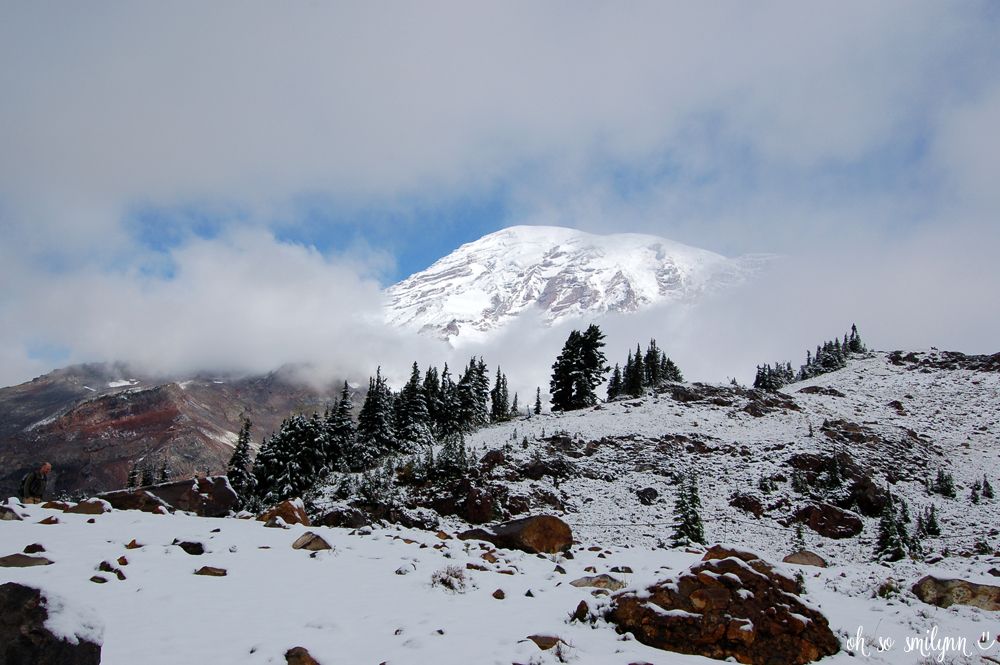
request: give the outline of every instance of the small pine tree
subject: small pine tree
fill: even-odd
[[[621,395],[623,387],[623,379],[621,369],[619,364],[616,364],[613,370],[607,389],[607,401],[613,401]]]
[[[460,430],[445,436],[441,452],[437,457],[435,468],[438,474],[444,477],[461,477],[468,471],[468,457],[464,435]]]
[[[792,470],[791,478],[791,482],[790,482],[792,490],[800,494],[806,494],[809,490],[808,482],[804,473],[798,469]]]
[[[979,504],[981,499],[980,494],[980,485],[977,480],[972,486],[970,493],[970,502],[973,504]]]
[[[953,476],[942,469],[939,469],[932,487],[932,492],[936,493],[949,498],[956,498],[956,493]]]
[[[897,561],[903,559],[907,553],[905,529],[899,522],[897,510],[894,502],[890,496],[885,505],[880,520],[875,552],[876,559],[887,561]]]
[[[936,510],[936,506],[932,504],[926,513],[925,518],[925,533],[929,536],[936,537],[941,535],[941,530],[937,519]]]
[[[140,476],[140,472],[139,467],[134,462],[127,476],[127,489],[134,489],[139,486]]]
[[[696,543],[703,544],[705,540],[703,525],[700,513],[701,504],[696,477],[692,472],[681,479],[677,498],[675,502],[672,542],[675,547]]]
[[[155,479],[153,467],[149,463],[145,463],[141,469],[141,478],[140,482],[142,487],[150,486],[155,484]]]
[[[991,500],[995,498],[995,496],[993,488],[985,474],[982,480],[982,497],[987,500]]]
[[[536,415],[540,415],[542,411],[542,406],[540,392],[540,387],[536,387],[536,397],[533,409],[533,413]]]
[[[805,538],[804,531],[801,523],[797,523],[795,528],[793,544],[794,549],[798,551],[806,549],[807,545]]]
[[[232,488],[236,494],[239,505],[244,505],[252,494],[254,489],[253,476],[251,472],[250,443],[250,431],[252,424],[248,416],[244,415],[241,418],[241,424],[233,454],[229,461],[227,469],[227,477]]]

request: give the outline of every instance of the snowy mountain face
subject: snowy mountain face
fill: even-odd
[[[742,282],[759,267],[766,257],[750,256],[734,259],[655,236],[636,234],[596,235],[568,228],[540,226],[516,226],[491,234],[462,246],[420,273],[415,274],[388,289],[387,321],[394,325],[430,333],[452,342],[482,338],[526,312],[535,310],[548,325],[581,316],[615,312],[632,312],[661,303],[690,303],[714,289]]]

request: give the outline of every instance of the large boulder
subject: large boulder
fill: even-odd
[[[98,497],[108,502],[116,510],[136,510],[153,513],[163,513],[172,512],[173,508],[163,500],[148,491],[141,489],[121,490],[103,494]]]
[[[372,520],[368,514],[354,507],[343,504],[333,506],[319,518],[315,522],[316,525],[330,527],[350,528],[354,529],[371,524]]]
[[[632,632],[640,642],[656,648],[722,660],[730,658],[752,665],[797,665],[814,661],[837,652],[840,646],[824,615],[800,601],[795,582],[752,553],[715,546],[697,563],[674,579],[655,584],[640,592],[627,591],[614,596],[610,619],[622,631]]]
[[[879,517],[882,513],[889,500],[889,494],[886,488],[879,485],[868,475],[863,475],[852,483],[847,497],[838,506],[844,508],[856,507],[859,512],[868,517]]]
[[[569,550],[573,541],[571,528],[559,518],[546,515],[540,515],[520,519],[496,525],[488,529],[482,528],[469,530],[457,535],[461,540],[483,540],[502,548],[522,550],[531,553],[556,553]]]
[[[147,512],[162,512],[159,505],[170,511],[177,510],[191,512],[203,517],[222,517],[235,510],[238,500],[237,496],[225,476],[193,478],[153,485],[131,490],[122,490],[101,494],[98,498],[106,500],[116,509],[141,510]]]
[[[795,520],[804,524],[817,533],[825,537],[836,539],[842,539],[856,536],[863,531],[863,522],[857,514],[826,503],[808,505],[798,510],[795,515]]]
[[[304,505],[301,499],[297,499],[285,500],[258,516],[257,520],[266,522],[270,522],[279,517],[286,525],[299,524],[307,526],[311,526],[309,518],[306,513]]]
[[[108,501],[97,498],[88,498],[74,505],[65,507],[62,511],[68,513],[91,515],[99,515],[112,511],[112,506]]]
[[[0,584],[0,665],[30,664],[37,665],[98,665],[101,659],[100,630],[92,626],[80,626],[81,630],[72,636],[54,634],[45,624],[50,615],[47,600],[39,590],[16,583]],[[64,612],[68,609],[61,606],[60,611]]]
[[[797,565],[803,565],[824,568],[828,566],[827,562],[819,555],[809,550],[801,549],[784,557],[782,562]]]
[[[980,584],[958,579],[940,579],[929,575],[920,579],[912,588],[913,593],[924,602],[945,608],[955,604],[968,605],[991,611],[1000,611],[1000,587],[986,584]]]

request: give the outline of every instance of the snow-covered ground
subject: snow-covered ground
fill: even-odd
[[[972,505],[966,497],[972,481],[985,475],[1000,489],[1000,374],[960,370],[922,370],[892,365],[884,354],[872,354],[843,370],[787,388],[802,411],[778,410],[757,419],[734,405],[683,404],[664,394],[606,405],[598,410],[536,417],[482,430],[469,440],[474,449],[502,448],[512,455],[530,456],[540,439],[562,431],[587,443],[609,437],[592,455],[571,460],[587,473],[555,485],[537,480],[538,487],[564,494],[576,540],[572,559],[499,550],[496,564],[483,559],[485,544],[440,539],[435,533],[391,526],[364,532],[312,526],[334,549],[313,555],[290,546],[308,528],[271,529],[256,521],[118,511],[94,517],[16,505],[25,520],[0,522],[0,557],[40,542],[54,565],[20,569],[0,567],[0,582],[18,581],[60,596],[71,611],[61,625],[95,615],[104,626],[103,663],[283,663],[286,649],[302,645],[321,663],[595,663],[711,663],[708,659],[659,651],[617,634],[609,623],[570,623],[569,615],[583,599],[598,615],[609,599],[568,583],[584,575],[628,565],[633,574],[610,573],[637,589],[672,576],[701,558],[697,553],[661,548],[657,543],[668,540],[674,487],[666,474],[672,470],[698,469],[708,542],[728,542],[777,562],[792,549],[792,530],[779,524],[781,509],[758,520],[727,505],[736,490],[756,494],[759,477],[789,471],[783,460],[795,452],[830,452],[832,443],[820,432],[823,418],[852,420],[895,442],[910,442],[911,450],[881,450],[866,444],[846,450],[883,485],[890,469],[901,477],[891,489],[908,500],[914,515],[932,500],[938,506],[943,536],[925,541],[929,556],[949,554],[932,564],[913,560],[881,565],[871,560],[877,520],[867,519],[861,537],[834,541],[806,532],[808,546],[830,561],[829,569],[802,567],[807,591],[803,599],[826,615],[844,648],[827,663],[983,663],[982,654],[1000,661],[1000,644],[975,645],[982,632],[996,640],[1000,630],[999,614],[963,606],[941,609],[922,603],[908,589],[924,574],[1000,585],[987,571],[1000,567],[998,556],[967,554],[976,539],[985,538],[996,548],[999,500]],[[959,498],[929,497],[918,479],[940,467],[954,473]],[[925,655],[907,648],[906,639],[926,637],[934,629],[938,639],[964,640],[969,656],[933,648]],[[467,589],[458,593],[431,584],[434,573],[456,565],[467,577]],[[527,636],[559,636],[567,645],[561,652],[541,651]],[[661,500],[647,507],[636,500],[635,489],[658,488]],[[228,570],[226,578],[195,576],[193,572],[205,564]],[[207,553],[189,556],[173,540],[202,542]],[[812,385],[839,390],[844,397],[796,392]],[[795,500],[785,481],[765,501]],[[691,451],[671,437],[682,434],[709,447]],[[125,581],[97,570],[102,560],[121,568]],[[892,578],[900,590],[880,598],[875,590]],[[878,653],[878,638],[893,638],[893,647]],[[466,525],[450,519],[444,530],[453,533]],[[98,573],[109,580],[103,585],[89,580]],[[865,652],[849,639],[865,638]],[[54,514],[59,524],[38,523]],[[133,538],[143,547],[125,549]],[[791,575],[797,567],[778,564]],[[899,399],[902,411],[887,404]]]

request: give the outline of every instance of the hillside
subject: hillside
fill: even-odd
[[[289,367],[263,376],[192,376],[173,378],[146,376],[120,364],[89,364],[60,369],[20,385],[0,389],[0,492],[13,493],[24,474],[45,459],[56,464],[50,482],[61,492],[96,492],[123,487],[132,464],[150,461],[165,463],[175,477],[188,477],[200,471],[222,472],[229,460],[243,412],[254,420],[254,441],[277,429],[281,421],[293,412],[323,410],[334,391],[319,391],[297,380]]]
[[[434,531],[383,523],[358,529],[312,526],[333,548],[311,554],[290,547],[307,528],[268,529],[253,521],[115,511],[91,518],[10,504],[27,519],[0,523],[10,553],[39,542],[54,565],[4,570],[8,579],[35,585],[64,599],[57,626],[93,636],[103,624],[104,663],[170,663],[195,659],[221,663],[281,663],[288,648],[304,645],[319,662],[454,663],[707,663],[719,661],[661,651],[618,634],[603,616],[617,594],[567,583],[593,573],[608,573],[626,584],[623,594],[675,576],[699,560],[703,550],[668,547],[676,472],[698,472],[707,542],[727,542],[777,563],[793,549],[793,515],[804,505],[823,501],[842,505],[863,525],[860,535],[834,539],[805,529],[806,546],[827,560],[829,568],[775,564],[784,575],[804,574],[804,602],[827,617],[842,649],[823,663],[979,662],[978,654],[1000,658],[1000,646],[975,647],[980,632],[995,634],[995,613],[959,604],[944,610],[920,601],[909,588],[926,574],[996,585],[1000,566],[997,499],[969,502],[969,487],[984,475],[1000,487],[1000,374],[996,357],[970,357],[933,351],[918,353],[871,353],[851,359],[848,368],[789,386],[784,394],[764,394],[738,387],[675,383],[657,394],[571,413],[538,416],[484,429],[468,439],[480,464],[471,484],[478,491],[497,495],[502,520],[522,496],[536,513],[544,507],[571,523],[576,542],[570,554],[535,555],[439,536]],[[880,493],[855,494],[854,487],[865,479],[907,501],[913,514],[934,502],[941,522],[941,537],[923,539],[927,558],[876,564],[871,553],[878,519],[868,515]],[[966,659],[938,643],[923,655],[905,648],[906,637],[925,637],[932,628],[941,637],[965,639],[975,658]],[[822,476],[824,460],[841,456],[842,485],[827,488],[812,477],[806,492],[791,488],[793,470]],[[955,475],[956,499],[928,494],[922,480],[941,468]],[[435,574],[450,566],[461,568],[466,587],[453,591],[431,582]],[[334,505],[335,483],[312,499],[316,518]],[[97,564],[121,556],[124,581],[96,571]],[[529,635],[556,636],[565,643],[557,649],[540,651]],[[450,514],[437,525],[450,535],[468,527],[468,522]],[[227,577],[215,579],[191,575],[203,564],[227,569]],[[202,542],[207,553],[191,557],[174,540]],[[584,600],[592,620],[572,622],[568,616]],[[403,505],[421,492],[397,480]],[[877,653],[874,639],[896,639],[894,648]],[[730,506],[737,494],[760,502],[759,517],[749,500]],[[986,554],[975,553],[977,540],[991,544]],[[40,518],[57,515],[59,524],[41,525]],[[761,490],[759,479],[772,478],[773,489]],[[859,634],[868,641],[864,657],[856,641]],[[110,580],[102,585],[88,581],[95,573]],[[134,538],[142,547],[124,548]]]

